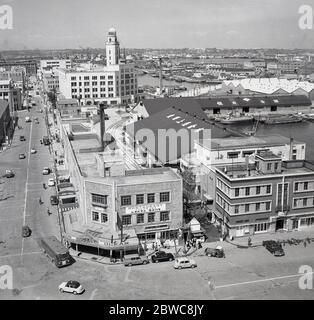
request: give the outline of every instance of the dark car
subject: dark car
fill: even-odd
[[[223,249],[221,248],[206,248],[205,250],[205,254],[210,257],[223,258],[225,258],[225,254]]]
[[[172,253],[167,253],[163,251],[157,251],[151,258],[153,263],[154,263],[162,261],[173,261],[174,259],[174,257]]]
[[[22,237],[29,237],[31,234],[31,228],[30,230],[29,226],[25,225],[22,227]]]
[[[280,243],[277,242],[273,240],[266,240],[268,241],[263,241],[262,245],[271,253],[275,256],[284,256],[285,254],[283,249]]]
[[[50,198],[50,201],[51,205],[58,205],[59,201],[57,196],[56,195],[52,195]]]
[[[26,140],[24,136],[22,134],[20,137],[20,141],[25,141]]]
[[[13,178],[15,175],[13,171],[8,169],[7,169],[4,175],[4,177],[9,178]]]

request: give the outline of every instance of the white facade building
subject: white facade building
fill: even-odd
[[[126,63],[120,59],[120,52],[119,43],[117,38],[115,29],[111,28],[109,31],[106,43],[106,60],[107,64],[105,67],[97,65],[93,65],[89,64],[75,69],[59,69],[59,83],[60,93],[67,99],[78,99],[81,106],[89,102],[93,104],[96,102],[110,105],[132,103],[137,101],[137,76],[134,63]]]
[[[72,64],[70,59],[51,59],[47,60],[41,60],[40,63],[40,69],[43,71],[45,69],[61,68],[68,69],[66,68],[71,68]]]

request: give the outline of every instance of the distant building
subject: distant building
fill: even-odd
[[[0,98],[9,102],[9,106],[11,114],[12,114],[18,110],[22,110],[22,93],[20,88],[14,86],[14,84],[12,80],[0,80]]]
[[[0,146],[4,143],[5,143],[7,138],[10,134],[11,126],[11,119],[10,114],[9,103],[5,100],[1,100],[0,98]]]
[[[59,92],[59,74],[56,72],[43,72],[42,76],[43,86],[44,91],[49,92],[54,91]]]
[[[7,70],[11,70],[12,67],[20,67],[25,68],[26,74],[26,75],[30,76],[31,75],[36,75],[37,73],[37,63],[35,60],[23,59],[16,59],[8,60],[7,58],[7,61],[0,61],[0,68],[4,68]]]
[[[72,64],[71,60],[69,59],[50,59],[46,60],[40,60],[40,67],[41,71],[45,71],[44,70],[56,68],[56,69],[61,68],[66,69],[71,68]]]
[[[110,105],[133,103],[137,101],[137,76],[134,64],[125,62],[120,56],[120,48],[115,29],[111,28],[109,31],[106,44],[106,67],[90,64],[73,69],[59,69],[59,80],[60,92],[68,99],[73,98],[78,100],[82,106],[88,102],[95,103],[99,102]]]
[[[81,116],[81,108],[78,104],[78,100],[76,99],[62,99],[57,101],[57,107],[59,111],[62,118],[77,118]]]
[[[300,230],[314,226],[314,164],[305,160],[284,161],[279,157],[268,151],[256,155],[254,164],[239,164],[216,167],[216,191],[215,208],[213,213],[217,221],[221,223],[225,232],[235,237],[250,235],[266,232],[275,232],[281,230]]]

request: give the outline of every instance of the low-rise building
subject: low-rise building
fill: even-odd
[[[18,110],[22,110],[22,94],[21,89],[15,86],[12,80],[0,80],[0,98],[9,102],[9,106],[11,114],[12,114]]]
[[[222,166],[216,167],[216,194],[214,215],[224,228],[225,232],[234,237],[249,235],[265,232],[275,232],[279,230],[301,230],[301,229],[314,226],[314,165],[311,161],[300,160],[284,161],[279,157],[271,152],[265,151],[256,155],[254,164],[246,163]]]

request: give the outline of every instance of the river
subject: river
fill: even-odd
[[[159,78],[156,78],[149,75],[139,75],[138,78],[138,86],[142,86],[146,85],[154,87],[159,87]],[[189,83],[185,82],[179,83],[175,81],[172,81],[163,79],[163,86],[183,86],[187,88],[187,90],[191,90],[192,89],[201,87],[206,86],[208,86],[208,84],[203,84]]]

